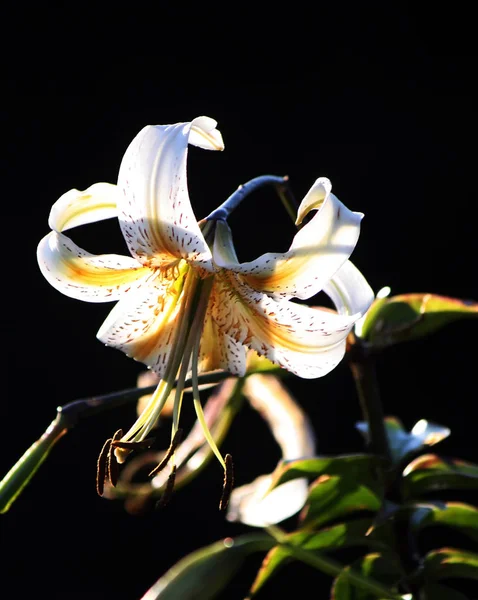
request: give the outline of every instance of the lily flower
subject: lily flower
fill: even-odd
[[[172,441],[177,432],[185,378],[192,371],[194,405],[205,435],[225,470],[227,465],[208,432],[201,406],[197,382],[198,373],[222,368],[234,375],[243,375],[246,367],[246,349],[250,348],[300,377],[311,378],[323,376],[335,367],[344,355],[346,338],[354,323],[365,313],[373,299],[373,292],[361,273],[348,260],[358,238],[362,214],[348,210],[331,192],[331,184],[327,178],[318,178],[298,208],[298,224],[313,210],[318,211],[296,234],[288,251],[284,253],[268,253],[251,262],[239,263],[234,249],[231,232],[223,216],[196,220],[188,194],[186,172],[188,144],[211,150],[224,150],[223,140],[214,120],[208,117],[199,117],[190,122],[171,125],[144,127],[129,145],[121,163],[117,184],[97,183],[84,191],[70,190],[52,206],[49,222],[52,231],[39,243],[37,255],[41,272],[53,287],[70,297],[91,302],[118,301],[96,335],[101,341],[145,364],[159,376],[159,384],[140,416],[128,431],[113,442],[117,459],[122,463],[135,443],[143,442],[154,425],[172,389],[176,388],[173,416]],[[112,217],[117,217],[131,257],[112,254],[92,255],[79,247],[63,233],[71,228]],[[327,291],[339,312],[321,311],[293,302],[293,298],[308,299],[322,290]]]

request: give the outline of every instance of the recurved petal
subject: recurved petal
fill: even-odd
[[[53,231],[41,240],[37,249],[37,257],[40,269],[43,275],[52,286],[69,297],[91,302],[104,302],[118,300],[124,293],[137,286],[152,272],[132,258],[118,255],[93,255],[81,249],[69,238],[63,234]]]
[[[212,271],[210,251],[202,234],[192,209],[188,193],[186,171],[188,143],[192,143],[203,148],[221,150],[223,146],[221,135],[215,128],[217,122],[207,117],[199,117],[191,122],[160,126],[147,126],[141,130],[128,147],[121,164],[118,180],[119,195],[118,214],[124,237],[133,256],[143,262],[156,266],[164,266],[179,257]]]
[[[227,224],[218,222],[214,247],[214,262],[220,267],[228,269],[240,274],[247,283],[256,290],[280,297],[293,297],[307,299],[321,291],[329,280],[349,257],[355,246],[359,236],[362,214],[350,211],[330,192],[330,182],[325,178],[319,178],[304,199],[299,210],[299,217],[303,218],[310,210],[317,209],[317,213],[295,236],[289,250],[285,253],[268,253],[251,262],[238,264],[231,258],[232,238]]]
[[[107,183],[96,183],[83,191],[72,189],[61,196],[52,207],[49,218],[49,226],[53,231],[61,232],[77,226],[106,219],[117,216],[117,198],[118,190],[115,185]]]
[[[246,345],[275,363],[303,378],[316,378],[325,375],[339,363],[345,352],[346,338],[354,323],[360,318],[361,314],[341,315],[324,310],[310,308],[284,299],[276,300],[253,289],[233,273],[222,272],[216,279],[211,298],[212,316],[220,329],[239,343]]]
[[[173,292],[173,288],[179,282],[166,279],[157,275],[152,277],[126,297],[122,298],[114,307],[102,325],[97,334],[97,338],[108,346],[116,348],[122,351],[128,356],[147,365],[161,378],[164,374],[168,359],[174,343],[181,303],[182,295]]]
[[[345,314],[352,315],[358,313],[365,314],[374,299],[374,292],[363,275],[352,262],[348,260],[341,267],[333,276],[326,285],[323,290],[333,301],[337,310],[341,314]]]
[[[311,425],[305,413],[283,385],[275,376],[255,374],[247,379],[244,388],[244,393],[252,405],[266,421],[274,437],[281,448],[283,461],[315,455],[315,436]],[[280,522],[298,512],[304,506],[308,493],[308,484],[305,478],[287,482],[269,492],[272,481],[272,475],[263,475],[249,484],[234,489],[231,496],[227,517],[232,521],[240,521],[253,526],[264,526]]]
[[[233,375],[242,376],[246,373],[246,347],[228,335],[223,332],[212,318],[209,310],[205,319],[200,345],[198,372],[206,372],[221,369],[229,372]]]
[[[307,480],[302,478],[287,482],[267,493],[272,483],[272,475],[262,475],[250,483],[233,490],[229,504],[227,519],[231,521],[238,521],[251,526],[262,527],[278,523],[297,513],[304,505],[307,499],[308,491]]]

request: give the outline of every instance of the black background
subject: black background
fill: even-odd
[[[3,191],[2,195],[3,305],[1,323],[3,346],[4,393],[1,404],[2,441],[1,466],[4,473],[46,427],[59,405],[78,398],[133,386],[142,366],[96,341],[95,334],[112,306],[81,303],[61,295],[48,285],[37,268],[35,253],[38,241],[48,232],[47,216],[54,201],[69,188],[84,189],[96,181],[115,182],[121,157],[130,141],[144,125],[186,121],[203,114],[216,118],[227,148],[222,154],[190,149],[189,189],[197,217],[205,216],[241,183],[260,174],[288,175],[297,198],[301,199],[318,176],[328,176],[338,197],[351,209],[365,212],[361,237],[352,258],[376,291],[389,284],[393,293],[430,292],[478,300],[476,272],[476,66],[471,13],[456,3],[445,9],[396,2],[386,9],[374,4],[318,3],[282,8],[272,5],[191,6],[167,2],[92,8],[80,4],[10,11],[3,16],[2,83]],[[167,509],[136,518],[125,513],[122,506],[95,496],[95,460],[105,438],[134,419],[133,406],[82,423],[60,442],[28,488],[1,521],[5,596],[21,598],[137,600],[164,571],[189,551],[226,536],[242,533],[249,528],[226,522],[216,508],[222,481],[222,470],[213,462],[196,481],[176,495]],[[422,417],[450,426],[453,435],[442,446],[443,453],[477,461],[474,420],[477,322],[467,321],[449,327],[426,340],[388,350],[378,363],[386,413],[399,416],[409,428]],[[313,421],[321,454],[362,450],[354,423],[361,418],[349,370],[344,362],[326,378],[310,382],[289,381]],[[273,194],[263,192],[244,204],[231,221],[240,258],[250,259],[267,250],[286,250],[294,228]],[[259,417],[247,408],[238,417],[223,447],[235,457],[238,485],[273,468],[279,452]],[[123,252],[123,242],[116,224],[107,222],[75,232],[75,241],[92,252]],[[302,566],[288,568],[262,594],[267,598],[298,585],[316,585],[312,570]],[[224,597],[243,598],[259,561],[252,562]],[[328,581],[316,588],[326,598]]]

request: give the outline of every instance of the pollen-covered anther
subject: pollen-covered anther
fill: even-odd
[[[222,494],[219,505],[219,510],[224,512],[227,508],[234,484],[234,467],[231,454],[226,454],[225,459],[224,481]]]
[[[104,485],[106,477],[107,465],[109,451],[111,446],[112,438],[107,439],[102,448],[98,458],[97,465],[96,490],[97,489],[98,496],[102,496],[104,491]]]
[[[173,466],[170,474],[166,483],[165,489],[160,499],[156,504],[156,508],[162,508],[168,504],[173,494],[176,475],[177,470],[176,466]]]
[[[109,446],[108,452],[106,476],[113,487],[117,484],[119,472],[118,462],[114,454],[114,448],[113,443],[123,437],[123,430],[119,428],[114,435]]]
[[[161,472],[168,463],[177,448],[182,440],[183,435],[183,431],[180,427],[176,432],[170,445],[165,455],[161,461],[149,474],[149,476],[154,476]]]

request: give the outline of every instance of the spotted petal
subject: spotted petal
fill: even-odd
[[[276,300],[253,289],[237,275],[223,270],[216,278],[211,297],[211,315],[221,330],[239,343],[246,345],[275,363],[303,378],[315,378],[328,374],[340,361],[344,355],[346,338],[353,325],[362,314],[342,315],[323,310],[310,308],[284,299]]]
[[[193,263],[211,270],[211,254],[195,218],[188,195],[186,169],[188,142],[206,149],[223,150],[222,136],[216,128],[216,121],[207,117],[199,117],[191,122],[160,126],[147,126],[135,137],[123,157],[118,178],[119,197],[118,204],[118,213],[124,237],[133,256],[142,262],[154,266],[164,266],[179,258],[183,258]]]
[[[81,225],[106,219],[117,216],[117,198],[118,190],[116,186],[108,183],[97,183],[82,191],[72,189],[61,196],[52,207],[49,218],[49,225],[52,230],[59,232]]]
[[[332,194],[330,181],[325,178],[319,178],[303,200],[298,212],[301,221],[311,209],[319,210],[316,215],[296,234],[287,253],[266,253],[254,261],[239,264],[233,259],[232,240],[231,233],[226,223],[218,222],[214,250],[214,262],[219,266],[239,273],[245,282],[256,290],[281,297],[293,297],[307,299],[318,293],[349,257],[353,250],[358,239],[362,214],[350,211]]]
[[[208,311],[204,324],[200,345],[200,349],[198,371],[203,372],[212,371],[218,369],[222,369],[227,371],[234,375],[243,376],[246,371],[246,350],[245,346],[235,340],[220,329],[212,317],[210,311]]]
[[[112,310],[97,333],[98,339],[107,345],[121,350],[128,356],[149,366],[160,378],[164,375],[170,353],[174,344],[181,306],[182,296],[179,292],[182,282],[178,279],[169,279],[161,277],[159,273],[153,272],[145,284],[120,300]]]
[[[81,249],[69,238],[63,234],[53,231],[41,240],[37,249],[37,256],[40,270],[49,283],[55,288],[70,297],[91,302],[104,302],[118,300],[124,293],[137,286],[151,273],[150,269],[144,267],[133,258],[113,254],[105,255],[93,255]]]

